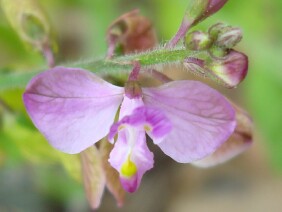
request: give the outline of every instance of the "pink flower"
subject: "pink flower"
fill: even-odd
[[[40,74],[31,80],[27,87],[23,97],[27,111],[36,127],[43,133],[50,144],[55,148],[61,151],[72,154],[79,153],[94,144],[107,135],[114,146],[109,159],[110,164],[120,173],[120,180],[125,190],[132,193],[137,189],[145,172],[153,167],[153,154],[147,147],[145,134],[151,137],[154,143],[159,146],[164,153],[180,163],[189,163],[203,158],[212,154],[230,137],[236,127],[235,111],[227,100],[217,91],[200,82],[186,80],[169,82],[159,87],[141,88],[136,81],[130,81],[124,88],[113,85],[107,82],[90,72],[76,68],[56,67]],[[120,107],[118,122],[114,123],[119,107]],[[118,135],[115,142],[114,136]]]

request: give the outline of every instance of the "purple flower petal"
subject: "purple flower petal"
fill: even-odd
[[[204,157],[212,153],[222,144],[227,140],[234,130],[236,125],[235,118],[235,113],[233,108],[221,94],[215,90],[200,82],[187,80],[185,81],[174,81],[157,88],[143,88],[144,102],[146,106],[158,108],[163,111],[172,124],[173,128],[172,130],[159,145],[163,152],[178,162],[187,163]]]
[[[234,132],[233,133],[227,141],[222,145],[212,154],[200,160],[194,161],[192,164],[196,166],[204,168],[214,166],[225,162],[231,159],[245,151],[250,147],[253,142],[253,125],[252,120],[246,111],[245,111],[233,103],[231,102],[236,112],[236,119],[237,125]]]
[[[124,189],[129,192],[133,192],[137,190],[140,184],[142,177],[146,171],[152,168],[154,163],[153,159],[153,155],[150,151],[147,146],[146,141],[145,131],[136,128],[128,127],[119,132],[118,138],[110,155],[109,161],[112,166],[120,173],[120,180]]]
[[[124,189],[129,192],[134,192],[139,187],[143,174],[153,167],[153,155],[147,147],[146,141],[145,130],[154,139],[163,139],[170,131],[172,127],[169,121],[165,116],[163,112],[157,109],[144,107],[143,102],[141,98],[131,99],[125,97],[120,110],[120,121],[114,124],[111,128],[109,135],[109,139],[112,139],[118,132],[118,138],[110,155],[109,163],[120,173],[120,180]]]
[[[132,114],[135,109],[139,107],[142,107],[144,104],[143,100],[140,98],[133,98],[131,99],[124,95],[124,98],[121,105],[120,110],[119,116],[119,120],[121,120],[125,117]],[[122,121],[113,125],[112,126],[109,132],[108,138],[111,143],[114,143],[114,136],[118,133],[118,129],[121,124],[123,124],[124,120]],[[126,119],[128,119],[127,117]]]
[[[226,162],[245,151],[251,146],[252,142],[252,140],[245,138],[237,133],[235,133],[231,135],[231,136],[223,145],[212,154],[211,155],[200,160],[198,160],[191,163],[197,167],[206,168],[218,165]]]
[[[165,136],[172,130],[172,126],[169,120],[161,110],[155,108],[151,108],[142,106],[137,108],[133,111],[131,115],[125,116],[118,122],[113,125],[112,126],[110,130],[109,137],[110,141],[117,134],[120,127],[128,125],[129,126],[133,127],[138,128],[141,130],[145,130],[148,134],[154,141],[154,143],[158,143],[162,141]]]
[[[54,148],[67,153],[78,153],[90,146],[102,138],[107,135],[123,97],[123,88],[117,87],[106,82],[90,72],[80,69],[74,68],[56,67],[40,74],[31,80],[26,89],[23,98],[27,111],[36,127],[44,134],[48,141]]]

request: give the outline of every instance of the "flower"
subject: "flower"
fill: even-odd
[[[137,189],[145,172],[153,167],[153,153],[147,148],[145,132],[151,137],[154,143],[159,146],[162,151],[176,161],[182,163],[189,163],[203,158],[215,152],[232,134],[236,125],[234,109],[226,99],[217,91],[200,82],[187,80],[169,82],[159,87],[141,88],[136,81],[129,81],[124,88],[110,84],[92,73],[82,69],[61,67],[56,67],[40,74],[33,78],[26,88],[23,98],[27,111],[36,127],[41,131],[52,146],[61,151],[72,154],[79,153],[108,135],[110,141],[115,145],[110,154],[109,163],[120,173],[120,180],[125,190],[132,193]],[[119,106],[120,108],[118,122],[114,123]],[[118,136],[114,144],[114,137],[117,134]]]

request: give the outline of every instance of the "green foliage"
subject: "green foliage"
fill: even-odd
[[[80,167],[80,158],[76,155],[70,155],[62,153],[52,148],[46,141],[42,134],[37,131],[31,123],[27,116],[21,113],[13,114],[7,112],[2,115],[2,124],[0,130],[0,149],[4,151],[0,154],[0,158],[10,161],[14,162],[19,163],[23,160],[26,160],[35,164],[48,164],[61,163],[73,178],[79,181],[81,180]]]

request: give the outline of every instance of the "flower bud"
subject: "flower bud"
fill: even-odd
[[[212,42],[212,41],[207,33],[202,32],[198,31],[193,31],[195,32],[188,33],[185,38],[184,42],[186,49],[195,50],[203,50],[207,49],[211,46]]]
[[[242,38],[242,32],[240,28],[236,27],[228,26],[222,23],[219,23],[214,25],[209,29],[209,33],[211,37],[215,40],[215,43],[214,44],[219,47],[226,49],[230,49],[232,48],[240,42]]]
[[[205,68],[205,61],[197,58],[189,57],[190,58],[186,58],[184,62],[184,66],[190,71],[194,74],[201,77],[207,77],[208,74],[206,69]]]
[[[185,15],[179,28],[177,32],[173,38],[167,43],[166,48],[171,48],[175,46],[178,42],[179,40],[183,38],[190,28],[196,25],[222,8],[227,1],[228,0],[190,0],[190,4],[188,6],[186,10]]]
[[[231,103],[233,106],[236,112],[236,119],[237,125],[234,132],[228,140],[218,149],[211,155],[201,160],[194,162],[193,165],[204,168],[214,166],[225,162],[233,158],[248,149],[252,143],[252,130],[253,126],[252,121],[248,114],[242,109],[237,106],[233,103]]]
[[[37,50],[42,51],[47,42],[50,46],[54,44],[52,40],[51,29],[50,25],[46,16],[39,4],[37,0],[2,0],[1,5],[5,13],[8,20],[21,39],[21,40],[30,45]]]
[[[202,7],[202,8],[201,12],[197,15],[193,23],[193,25],[195,25],[200,22],[207,18],[215,13],[223,7],[227,1],[228,0],[194,0],[192,4],[194,4],[194,7]],[[192,10],[193,12],[193,8],[191,8]]]
[[[247,56],[242,53],[238,52],[232,49],[228,54],[223,57],[216,57],[209,55],[205,55],[205,58],[187,58],[184,62],[184,66],[193,73],[207,77],[228,88],[233,88],[237,86],[245,77],[247,73],[248,69],[248,60]]]
[[[108,29],[107,33],[107,37],[109,48],[110,53],[108,53],[108,57],[112,55],[120,45],[122,54],[124,54],[141,51],[149,49],[153,47],[157,44],[157,38],[151,22],[145,17],[140,15],[138,10],[134,10],[130,12],[123,15],[116,20],[111,25]]]

